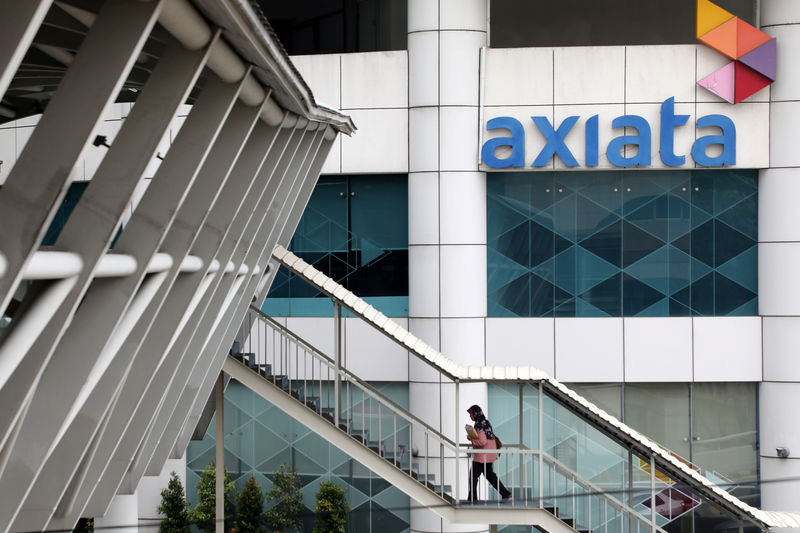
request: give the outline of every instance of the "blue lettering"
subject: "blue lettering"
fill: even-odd
[[[585,128],[585,151],[586,167],[594,167],[599,165],[599,138],[598,127],[599,117],[598,115],[594,115],[587,120]]]
[[[522,124],[516,119],[509,117],[499,117],[491,119],[487,123],[487,130],[501,129],[506,129],[510,131],[511,137],[500,137],[487,140],[484,144],[481,151],[481,156],[484,163],[491,168],[524,167],[525,163],[525,134]],[[508,158],[500,159],[495,156],[495,150],[502,146],[511,146],[511,154]]]
[[[620,136],[612,140],[608,145],[606,153],[609,161],[615,166],[621,167],[648,166],[651,164],[651,132],[649,124],[643,117],[636,115],[625,115],[614,119],[612,123],[612,128],[618,128],[631,127],[637,130],[638,135],[626,135]],[[637,154],[628,158],[622,156],[621,151],[625,145],[637,145],[638,149]]]
[[[685,125],[689,118],[689,115],[674,115],[674,96],[663,102],[661,108],[660,141],[660,156],[663,163],[668,166],[673,167],[678,167],[684,165],[686,159],[685,155],[677,156],[674,153],[674,128]]]
[[[695,162],[700,165],[706,167],[713,167],[725,165],[736,165],[736,133],[735,126],[732,120],[725,116],[716,114],[702,117],[697,120],[697,128],[712,127],[719,127],[722,131],[722,135],[708,135],[697,139],[692,146],[692,156]],[[721,156],[715,157],[709,157],[706,152],[707,147],[713,144],[721,144],[723,148]]]
[[[606,155],[610,164],[617,167],[651,166],[652,154],[652,140],[651,125],[640,115],[623,115],[612,120],[612,128],[631,128],[637,131],[635,135],[623,135],[612,139],[606,148]],[[721,135],[707,135],[696,139],[691,149],[691,154],[697,165],[705,167],[731,166],[736,164],[736,128],[734,122],[727,116],[715,114],[698,118],[696,128],[719,128]],[[487,130],[506,129],[511,135],[486,140],[481,149],[482,163],[488,167],[498,169],[513,167],[521,168],[525,166],[525,131],[521,122],[511,116],[491,118],[486,124]],[[535,167],[545,167],[557,155],[567,167],[577,167],[579,164],[564,141],[581,117],[577,116],[566,117],[556,129],[546,116],[532,116],[534,124],[546,141],[544,146],[530,166]],[[675,100],[673,96],[661,103],[659,151],[662,163],[669,167],[686,166],[686,155],[675,154],[675,130],[688,122],[690,115],[675,114]],[[599,167],[599,115],[595,114],[587,119],[585,125],[585,167]],[[711,158],[707,153],[708,147],[715,144],[721,145],[721,155]],[[504,147],[510,148],[510,156],[501,158],[496,156],[497,150]],[[627,146],[635,146],[636,154],[629,157],[622,155]],[[507,149],[502,151],[503,156],[509,153]]]
[[[535,124],[546,140],[546,144],[533,163],[532,167],[544,167],[554,155],[558,155],[567,167],[575,167],[579,165],[568,148],[564,143],[565,138],[579,118],[578,116],[573,116],[567,117],[555,131],[547,116],[533,116],[532,118]]]

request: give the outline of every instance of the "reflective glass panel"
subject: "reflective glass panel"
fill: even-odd
[[[751,316],[757,313],[757,170],[704,170],[700,171],[640,171],[489,173],[487,177],[487,303],[489,316],[573,317],[610,316]]]
[[[355,176],[324,176],[319,179],[289,246],[291,251],[389,316],[408,316],[408,196],[406,175],[359,175]],[[333,306],[329,298],[298,277],[282,267],[277,272],[262,310],[273,316],[332,316]]]

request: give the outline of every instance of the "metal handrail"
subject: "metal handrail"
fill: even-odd
[[[345,368],[341,368],[339,372],[350,381],[354,383],[360,388],[381,399],[381,402],[387,405],[394,412],[400,416],[421,426],[427,430],[439,436],[442,441],[455,449],[456,445],[454,441],[411,413],[406,409],[399,405],[376,389]],[[266,321],[274,328],[279,330],[288,337],[314,355],[319,359],[323,360],[331,366],[331,370],[336,371],[334,360],[312,345],[298,336],[268,315],[264,314],[261,310],[251,305],[250,311],[260,318]]]
[[[263,324],[254,330],[251,321],[243,324],[250,342],[250,350],[258,365],[263,356],[263,364],[273,364],[271,373],[285,376],[288,394],[293,391],[292,382],[303,381],[303,393],[307,395],[309,373],[306,361],[311,363],[311,389],[316,389],[315,381],[319,381],[319,395],[323,395],[322,379],[326,380],[329,394],[331,378],[338,374],[349,387],[353,387],[361,396],[361,427],[357,430],[355,416],[345,430],[353,436],[362,436],[362,445],[368,445],[366,440],[370,424],[378,430],[379,455],[393,461],[403,471],[403,466],[398,460],[398,453],[406,453],[400,449],[397,434],[398,418],[408,424],[409,431],[407,475],[413,476],[415,472],[411,442],[412,436],[420,431],[425,441],[416,463],[421,473],[421,481],[444,499],[446,484],[444,462],[446,454],[452,453],[458,462],[463,459],[469,461],[474,454],[487,452],[479,449],[462,450],[462,446],[418,418],[346,369],[336,367],[336,362],[283,325],[257,309],[251,308],[251,316]],[[635,510],[611,496],[547,453],[521,447],[513,448],[508,445],[503,449],[490,451],[500,455],[529,457],[531,461],[537,461],[541,469],[545,464],[555,478],[562,477],[573,484],[573,502],[575,498],[574,489],[580,487],[580,497],[596,498],[609,508],[632,520],[648,525],[648,530],[666,533]],[[384,455],[383,414],[392,415],[392,457]],[[530,487],[521,477],[519,483],[512,483],[511,487],[525,492],[527,501],[528,490],[533,490],[535,476],[530,476]],[[370,402],[377,402],[377,425],[371,415],[367,420],[367,409]],[[431,464],[431,451],[437,449],[439,453],[438,468]],[[323,403],[321,397],[315,408],[321,416]],[[534,497],[530,500],[533,507],[539,508],[539,499]],[[348,412],[353,416],[353,404],[348,401]],[[452,474],[457,487],[459,476]],[[550,497],[556,499],[562,497],[554,494]],[[257,348],[253,351],[253,342],[257,343]],[[334,425],[338,426],[340,420],[334,420]],[[591,525],[591,509],[588,514]],[[333,405],[328,397],[328,406]],[[584,519],[575,515],[575,520]],[[316,375],[317,367],[321,375]]]
[[[498,450],[487,450],[471,448],[465,451],[467,458],[478,454],[489,453],[500,455],[517,456],[530,456],[532,462],[540,457],[553,469],[554,475],[559,474],[570,479],[585,491],[577,496],[584,497],[597,498],[609,504],[623,514],[628,515],[647,525],[648,531],[652,530],[661,533],[667,533],[664,529],[652,523],[650,519],[620,500],[589,480],[583,477],[561,461],[546,452],[523,448],[517,448],[504,442],[503,448]],[[546,499],[557,501],[561,498],[571,497],[567,495],[559,495],[555,492]],[[576,495],[573,493],[572,497],[574,501]],[[591,523],[581,525],[591,526]],[[521,487],[526,490],[529,487]],[[577,516],[571,517],[577,520]],[[551,486],[556,485],[552,482]]]

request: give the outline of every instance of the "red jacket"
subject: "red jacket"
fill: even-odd
[[[476,430],[478,438],[469,440],[472,442],[473,448],[487,450],[496,450],[496,441],[493,439],[488,439],[482,430]],[[497,457],[497,453],[480,453],[473,455],[473,461],[483,463],[492,463],[496,461]]]

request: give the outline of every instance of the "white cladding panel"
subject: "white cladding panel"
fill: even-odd
[[[692,319],[688,317],[651,317],[645,318],[629,317],[624,319],[624,350],[625,382],[685,382],[692,381]]]
[[[408,171],[407,141],[408,137],[408,110],[403,109],[380,109],[346,110],[359,129],[356,135],[342,138],[341,155],[343,173],[404,173]]]
[[[555,378],[564,382],[623,382],[623,318],[555,318],[555,325]]]
[[[762,381],[762,337],[760,317],[694,317],[694,335],[693,339],[694,351],[694,381],[722,382],[731,381]]]
[[[695,97],[695,59],[697,46],[691,45],[676,45],[674,46],[634,46],[626,47],[625,68],[625,94],[627,103],[650,103],[661,102],[673,96],[677,102],[692,102]],[[665,77],[663,72],[669,72],[671,76]]]
[[[344,323],[344,336],[345,342],[344,359],[347,368],[361,379],[368,381],[408,381],[408,352],[384,334],[359,318],[345,318]],[[392,319],[404,328],[408,329],[408,319],[396,317]]]
[[[486,357],[488,366],[532,366],[554,376],[555,365],[554,352],[555,326],[553,318],[487,318],[486,325]]]

